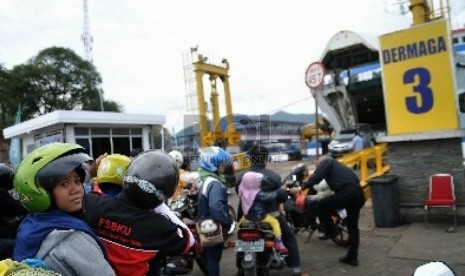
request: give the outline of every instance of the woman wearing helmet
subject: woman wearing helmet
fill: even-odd
[[[103,157],[99,162],[97,169],[97,176],[93,180],[91,192],[98,194],[114,197],[122,190],[123,184],[123,179],[127,168],[132,159],[124,155],[118,154],[111,154]]]
[[[84,192],[83,183],[86,173],[81,166],[85,163],[93,160],[85,153],[85,149],[78,145],[62,143],[53,143],[36,149],[24,158],[17,168],[14,178],[14,187],[23,206],[31,212],[23,220],[18,231],[13,258],[19,262],[29,258],[42,259],[47,268],[55,271],[63,275],[115,275],[111,267],[105,258],[104,251],[98,238],[80,217],[83,204]]]
[[[169,209],[163,202],[172,195],[178,182],[178,168],[174,160],[165,152],[158,150],[147,150],[136,156],[129,165],[125,174],[122,192],[113,198],[91,194],[87,195],[84,203],[85,209],[85,220],[101,238],[102,242],[107,250],[110,261],[115,269],[117,275],[159,275],[160,263],[160,256],[165,256],[186,254],[194,243],[194,238],[188,229]]]
[[[232,159],[231,155],[219,147],[210,147],[208,148],[203,148],[200,153],[200,157],[198,173],[202,183],[199,188],[198,201],[198,219],[201,220],[209,218],[220,224],[223,229],[223,233],[227,233],[231,226],[232,222],[228,209],[228,200],[227,189],[225,188],[226,180],[223,174],[225,169],[226,164],[231,163]],[[207,264],[208,276],[217,276],[220,274],[219,269],[219,265],[222,255],[223,243],[216,246],[205,248],[203,252]]]

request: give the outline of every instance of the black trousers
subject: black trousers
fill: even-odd
[[[358,183],[357,184],[347,185],[347,187],[342,190],[335,193],[335,194],[321,200],[318,207],[320,220],[325,224],[328,233],[334,233],[336,230],[330,218],[332,212],[336,209],[346,209],[347,213],[346,221],[349,234],[349,246],[347,256],[350,259],[358,259],[358,252],[360,237],[358,223],[361,209],[365,202],[364,192]]]
[[[282,235],[282,239],[285,246],[287,247],[288,251],[287,265],[289,268],[293,268],[300,267],[300,255],[298,247],[298,244],[294,233],[287,222],[285,218],[281,215],[275,218],[278,220],[281,228]]]

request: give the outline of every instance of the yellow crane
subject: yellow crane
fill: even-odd
[[[206,147],[216,145],[224,148],[231,147],[239,147],[241,142],[241,135],[236,130],[234,122],[229,80],[229,61],[225,58],[221,60],[221,65],[207,63],[207,58],[199,53],[197,60],[192,64],[195,77],[197,99],[200,130],[200,147]],[[221,130],[220,117],[220,108],[218,87],[217,83],[220,80],[224,89],[224,102],[226,109],[227,126],[225,131]],[[207,115],[207,105],[205,100],[204,85],[204,77],[207,76],[210,84],[210,100],[212,116],[211,125],[209,125],[209,119]],[[236,171],[243,169],[251,165],[245,157],[245,153],[240,152],[233,154],[234,159],[236,163],[235,167]]]
[[[229,62],[225,59],[222,60],[223,66],[209,64],[205,63],[206,59],[201,55],[200,54],[197,62],[193,63],[195,75],[197,96],[199,112],[200,128],[200,145],[203,147],[214,145],[226,146],[231,145],[239,145],[240,141],[240,135],[236,130],[234,125],[229,82],[229,76],[228,72],[229,68]],[[217,81],[218,79],[222,81],[224,89],[224,94],[226,109],[227,125],[227,129],[224,133],[221,129],[220,123],[219,94],[217,90]],[[213,117],[211,130],[209,127],[204,93],[203,80],[204,75],[208,75],[211,87],[210,100]]]
[[[320,139],[318,138],[323,138],[327,139],[331,138],[332,133],[332,129],[328,121],[324,119],[319,119],[318,122],[315,122],[304,125],[301,129],[301,142],[304,142],[308,140],[312,140],[313,138]]]

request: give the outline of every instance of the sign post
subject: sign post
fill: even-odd
[[[316,158],[320,157],[319,156],[319,149],[318,142],[319,138],[318,127],[319,129],[318,123],[319,119],[318,110],[318,101],[316,95],[316,90],[323,84],[324,78],[326,72],[324,64],[320,62],[312,62],[308,67],[306,71],[305,77],[305,81],[311,92],[314,97],[315,103],[315,124],[316,130],[315,128],[316,154]]]

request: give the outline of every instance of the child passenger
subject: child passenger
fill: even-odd
[[[37,259],[43,261],[47,269],[50,269],[63,275],[116,275],[106,259],[104,250],[99,239],[81,218],[84,194],[83,180],[86,174],[82,165],[93,160],[85,153],[85,149],[78,145],[62,143],[53,143],[36,149],[24,158],[15,172],[14,181],[14,187],[18,194],[21,202],[30,212],[23,220],[18,230],[13,258],[17,261],[22,261],[26,259]]]
[[[275,248],[283,253],[287,253],[287,249],[282,242],[281,231],[278,220],[272,216],[266,213],[263,204],[265,202],[275,200],[278,194],[277,191],[269,192],[263,192],[261,189],[261,182],[263,179],[263,174],[251,171],[249,171],[243,175],[242,180],[238,188],[241,206],[244,216],[241,218],[240,223],[250,221],[257,222],[259,221],[269,223],[275,236]]]

